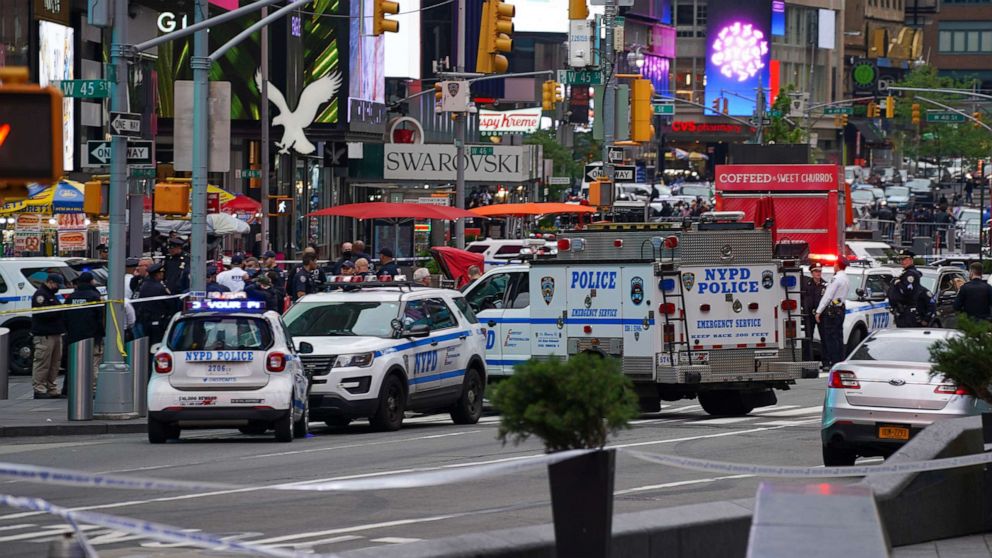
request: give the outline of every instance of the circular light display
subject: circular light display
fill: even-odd
[[[768,53],[768,43],[763,32],[752,25],[738,21],[724,27],[718,34],[712,44],[711,62],[717,67],[721,73],[728,78],[736,78],[738,82],[743,82],[753,77],[764,67],[763,56]]]

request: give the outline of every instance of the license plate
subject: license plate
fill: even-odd
[[[668,354],[670,353],[658,353],[657,356],[657,361],[659,366],[679,366],[679,353]]]
[[[895,440],[908,441],[910,437],[910,428],[902,426],[880,425],[878,428],[878,438],[881,439]]]

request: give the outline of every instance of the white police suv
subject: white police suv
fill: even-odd
[[[183,428],[237,427],[244,434],[261,434],[272,428],[277,441],[288,442],[307,434],[309,420],[307,402],[308,378],[296,352],[294,341],[286,331],[278,313],[264,311],[263,303],[245,300],[187,300],[185,311],[174,316],[161,345],[153,348],[155,353],[153,370],[148,389],[148,438],[154,444],[178,438]],[[300,350],[308,350],[306,343],[299,343]]]
[[[288,331],[296,340],[308,342],[313,352],[301,351],[301,359],[312,381],[309,402],[312,419],[325,421],[329,426],[344,426],[354,419],[367,418],[377,430],[396,430],[401,427],[405,411],[428,413],[448,412],[456,424],[475,424],[481,416],[486,375],[485,358],[485,333],[463,296],[458,291],[412,286],[406,283],[351,283],[331,292],[303,296],[284,316]]]

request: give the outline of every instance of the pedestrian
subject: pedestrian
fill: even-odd
[[[351,259],[357,263],[357,260],[363,258],[367,260],[371,260],[372,259],[370,255],[366,253],[366,245],[364,241],[360,240],[355,240],[353,243],[352,257]]]
[[[61,398],[56,382],[61,363],[62,347],[62,336],[66,331],[64,312],[44,312],[42,313],[33,313],[31,317],[31,332],[34,350],[32,376],[34,399]],[[58,290],[64,285],[64,279],[60,274],[50,273],[36,291],[32,298],[32,308],[43,308],[61,305],[57,297]]]
[[[104,260],[108,260],[108,248],[106,244],[100,244],[96,247],[97,259]]]
[[[140,258],[137,266],[129,283],[129,287],[131,294],[130,298],[132,299],[137,298],[142,283],[147,277],[148,273],[147,271],[150,266],[154,264],[154,260],[150,258]]]
[[[899,254],[903,271],[899,277],[891,285],[888,295],[890,306],[895,315],[895,323],[898,328],[911,328],[925,326],[928,321],[926,315],[926,303],[929,299],[929,294],[921,283],[922,275],[916,268],[914,263],[915,253],[908,250],[902,250]]]
[[[162,341],[167,325],[177,310],[177,299],[163,299],[141,302],[141,299],[170,296],[172,293],[164,283],[165,274],[164,263],[155,263],[149,269],[149,275],[142,285],[136,305],[137,320],[141,327],[143,334],[149,338],[149,344],[153,345]]]
[[[249,300],[258,301],[264,303],[266,311],[278,311],[279,305],[277,298],[277,294],[273,288],[272,282],[269,276],[263,273],[245,287],[245,294]]]
[[[803,360],[808,361],[813,360],[813,343],[814,331],[817,326],[816,313],[825,291],[827,284],[822,275],[822,265],[818,262],[814,262],[809,266],[810,277],[803,277],[803,285],[801,291],[801,299],[802,313],[806,343],[803,348]],[[823,331],[821,326],[820,332],[821,348],[821,362],[825,365],[826,361],[823,346]]]
[[[220,284],[228,288],[230,292],[241,292],[244,290],[246,273],[242,266],[244,259],[240,254],[236,254],[230,259],[231,269],[218,274],[217,281]]]
[[[333,275],[338,275],[342,274],[341,267],[344,261],[353,261],[353,244],[350,242],[342,242],[340,249],[340,257],[334,265],[334,268],[332,272]]]
[[[355,261],[355,274],[361,276],[365,277],[370,275],[370,267],[369,260],[365,258],[360,258]]]
[[[819,325],[825,366],[829,368],[842,361],[846,356],[844,345],[843,325],[845,313],[845,302],[847,298],[850,284],[846,273],[847,261],[842,255],[837,260],[834,266],[834,275],[827,286],[821,299],[816,309],[815,319]]]
[[[165,285],[172,294],[179,294],[188,291],[190,283],[190,275],[189,271],[190,261],[190,256],[184,251],[185,241],[177,236],[169,239],[169,253],[163,260]]]
[[[391,279],[399,274],[399,270],[395,260],[393,251],[389,248],[384,248],[379,249],[379,257],[380,255],[379,265],[376,272],[379,277],[387,276]]]
[[[992,286],[982,279],[983,268],[981,263],[975,262],[969,265],[970,281],[961,286],[955,299],[954,306],[955,311],[962,312],[973,320],[980,320],[987,321],[992,319]]]
[[[249,279],[253,279],[260,273],[261,269],[259,260],[253,257],[249,257],[244,260],[244,269]]]
[[[290,294],[295,302],[305,295],[315,293],[316,289],[311,273],[317,267],[316,256],[310,252],[303,255],[302,265],[297,271],[290,283]]]
[[[206,293],[227,293],[231,291],[227,286],[220,284],[217,280],[217,269],[215,265],[211,263],[212,264],[207,264],[206,271]]]
[[[92,384],[95,390],[99,365],[102,360],[104,349],[104,338],[105,308],[101,305],[92,305],[87,307],[69,310],[65,312],[66,334],[65,342],[67,347],[77,342],[87,339],[94,339]],[[75,280],[75,289],[65,300],[65,305],[74,305],[98,303],[102,301],[102,295],[93,284],[94,276],[89,272],[83,272]]]
[[[476,265],[471,265],[466,269],[467,277],[463,285],[462,284],[459,288],[464,291],[466,289],[481,277],[482,273],[480,267]]]
[[[416,269],[413,274],[413,279],[414,283],[427,287],[431,287],[431,275],[430,271],[426,268],[421,267]]]
[[[140,262],[139,258],[127,258],[125,262],[124,291],[124,298],[128,299],[132,298],[133,294],[131,287],[131,282],[134,277],[134,274]]]

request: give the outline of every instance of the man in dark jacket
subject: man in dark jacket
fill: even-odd
[[[153,345],[162,341],[168,323],[177,310],[177,299],[165,299],[146,302],[141,302],[141,299],[166,296],[173,294],[163,283],[165,273],[163,263],[155,263],[149,269],[149,277],[142,283],[138,298],[135,304],[138,324],[140,323],[145,336],[149,337],[149,344]]]
[[[273,288],[272,282],[268,274],[262,273],[255,280],[246,286],[245,291],[247,298],[251,300],[263,302],[267,311],[278,311],[279,307],[279,303],[276,292]]]
[[[35,399],[59,398],[60,394],[56,382],[61,363],[62,345],[62,336],[66,331],[64,312],[45,312],[31,315],[31,333],[33,337],[34,352],[32,378]],[[32,308],[42,308],[60,305],[57,295],[59,289],[65,284],[61,274],[52,273],[47,275],[46,279],[37,289],[32,298]]]
[[[815,262],[809,266],[810,278],[803,276],[803,285],[801,291],[802,314],[806,341],[803,349],[804,360],[811,361],[813,357],[812,348],[812,341],[817,323],[815,317],[816,310],[826,289],[827,284],[822,277],[822,264]],[[821,331],[821,344],[822,342],[822,329]]]
[[[103,342],[104,337],[105,307],[101,305],[93,305],[65,312],[65,318],[67,333],[65,341],[67,346],[86,339],[94,338],[92,382],[95,388],[99,365],[102,360],[104,347]],[[93,275],[89,272],[84,272],[77,277],[75,289],[65,300],[65,304],[74,305],[100,302],[102,298],[101,294],[93,284]]]
[[[914,263],[915,253],[908,250],[902,250],[900,254],[903,270],[902,274],[893,282],[889,290],[888,296],[890,304],[895,315],[895,323],[897,327],[906,328],[924,327],[929,319],[926,315],[925,300],[929,299],[929,294],[921,283],[922,275],[916,268]]]
[[[954,303],[954,309],[959,312],[963,312],[973,320],[992,320],[992,286],[982,279],[983,265],[976,262],[969,265],[970,281],[961,286]]]
[[[389,248],[383,248],[379,250],[380,262],[376,270],[376,276],[388,276],[392,278],[399,274],[399,270],[394,258],[394,252]]]
[[[208,264],[206,268],[206,293],[226,293],[231,291],[227,286],[220,284],[217,280],[217,276],[218,274],[216,266],[212,264]]]
[[[190,281],[190,256],[184,251],[185,241],[178,237],[169,239],[169,254],[163,259],[164,267],[164,284],[172,294],[180,294],[185,292],[189,289]]]
[[[304,253],[302,260],[302,266],[298,268],[290,282],[290,288],[289,293],[295,302],[303,296],[316,292],[316,286],[313,281],[312,272],[318,268],[315,255],[310,253]]]

